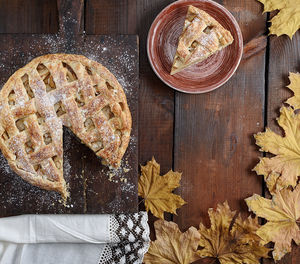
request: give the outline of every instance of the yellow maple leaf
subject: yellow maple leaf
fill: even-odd
[[[265,247],[261,244],[261,238],[256,233],[259,227],[257,218],[249,218],[244,221],[238,213],[238,215],[233,211],[231,211],[227,202],[222,205],[218,203],[216,211],[210,208],[208,212],[211,223],[211,226],[208,230],[201,222],[199,228],[199,232],[201,236],[199,244],[202,249],[197,252],[202,258],[209,257],[216,258],[222,264],[241,264],[245,263],[252,264],[260,263],[259,259],[262,257],[268,258],[269,249]]]
[[[294,110],[300,109],[300,74],[298,73],[290,73],[289,77],[290,81],[290,85],[286,87],[293,91],[294,95],[293,97],[289,98],[286,102],[294,108]]]
[[[280,191],[276,191],[273,196],[272,200],[264,198],[256,194],[246,199],[245,200],[250,210],[251,210],[258,216],[266,219],[269,221],[257,230],[257,235],[261,237],[264,241],[265,244],[271,241],[275,243],[273,254],[274,260],[279,260],[287,253],[291,251],[291,243],[293,239],[298,245],[300,242],[300,231],[298,226],[300,215],[300,185],[298,185],[293,192],[289,189],[284,189]]]
[[[144,263],[149,264],[188,264],[193,262],[199,259],[199,257],[196,253],[200,236],[196,228],[190,227],[185,233],[181,233],[178,227],[175,223],[162,220],[157,220],[154,224],[156,236],[157,240],[151,241],[149,250],[144,257]]]
[[[159,218],[164,219],[164,212],[169,212],[176,215],[176,209],[180,207],[186,203],[180,196],[172,193],[174,189],[180,186],[181,174],[182,173],[174,172],[171,170],[166,174],[160,177],[160,166],[153,157],[152,160],[148,162],[146,166],[141,166],[141,175],[138,182],[138,195],[144,198],[145,202],[145,206],[147,211],[151,211],[153,215]]]
[[[271,20],[272,24],[270,28],[270,34],[274,34],[278,36],[285,34],[291,38],[300,27],[300,0],[257,0],[264,4],[264,12],[269,12],[279,10],[278,14],[274,16]]]
[[[278,189],[279,190],[291,186],[296,187],[298,176],[300,176],[300,128],[299,130],[300,122],[300,114],[295,114],[293,109],[289,107],[282,107],[280,110],[280,116],[277,120],[279,125],[284,129],[285,135],[284,137],[275,133],[267,128],[265,132],[259,133],[254,136],[256,140],[256,144],[261,147],[260,151],[269,152],[276,156],[269,158],[265,157],[260,159],[260,161],[253,170],[259,175],[264,175],[268,187],[271,193],[274,193]]]

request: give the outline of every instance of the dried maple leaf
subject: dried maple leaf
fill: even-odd
[[[259,259],[262,257],[268,258],[269,249],[265,247],[261,244],[261,238],[255,234],[259,227],[257,218],[250,218],[243,220],[241,216],[230,210],[227,201],[222,205],[218,204],[217,209],[214,211],[211,207],[208,212],[211,223],[211,226],[208,230],[201,222],[199,228],[199,232],[201,236],[199,244],[203,248],[197,252],[202,258],[207,257],[212,257],[217,259],[222,264],[241,264],[245,263],[252,264],[260,263]]]
[[[257,216],[265,218],[268,222],[259,228],[256,233],[267,243],[271,241],[275,243],[273,254],[273,258],[277,260],[281,259],[285,254],[291,251],[291,243],[293,239],[298,245],[300,242],[300,231],[298,226],[300,215],[300,185],[298,185],[293,192],[289,189],[284,189],[280,191],[276,191],[271,201],[256,194],[246,199],[246,202],[250,210],[252,210]]]
[[[290,86],[289,84],[288,88],[293,91],[294,95],[293,97],[289,98],[286,102],[294,108],[294,110],[300,109],[300,74],[298,73],[290,73],[289,77],[290,81]]]
[[[163,219],[164,217],[164,212],[169,212],[176,215],[176,209],[180,207],[186,203],[180,196],[172,193],[174,189],[180,186],[181,173],[175,172],[171,170],[166,174],[160,177],[160,166],[153,157],[152,160],[148,162],[146,166],[141,166],[141,171],[142,173],[138,183],[138,195],[144,198],[146,210],[152,212],[154,216]]]
[[[271,20],[272,24],[270,28],[270,34],[274,34],[278,36],[285,34],[291,38],[300,27],[300,0],[257,0],[264,4],[264,12],[269,12],[279,10],[278,14],[274,16]]]
[[[299,130],[300,122],[300,114],[295,114],[292,108],[282,107],[280,110],[281,115],[277,120],[279,125],[284,129],[285,136],[283,137],[273,132],[267,128],[265,132],[255,135],[256,143],[261,147],[260,151],[269,152],[275,155],[274,157],[270,158],[265,157],[260,159],[260,161],[254,169],[258,175],[264,175],[268,187],[271,193],[273,193],[278,190],[291,186],[296,187],[298,176],[300,176],[300,128]]]
[[[154,223],[157,240],[151,241],[149,250],[144,257],[144,262],[147,264],[188,264],[193,262],[199,259],[199,257],[196,253],[200,236],[196,228],[190,227],[185,233],[181,233],[176,223],[159,220]]]

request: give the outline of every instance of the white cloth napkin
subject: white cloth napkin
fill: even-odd
[[[3,218],[0,219],[0,264],[7,264],[105,264],[121,263],[128,264],[132,263],[137,264],[142,263],[143,257],[149,246],[149,228],[147,222],[147,216],[146,212],[138,212],[140,213],[121,215],[26,215]]]

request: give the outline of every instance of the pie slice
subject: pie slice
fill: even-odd
[[[0,92],[0,148],[12,169],[27,182],[43,189],[57,191],[66,199],[68,195],[67,187],[63,175],[63,126],[70,128],[74,134],[109,166],[118,167],[129,142],[131,127],[131,116],[123,89],[112,73],[100,64],[83,56],[66,54],[52,54],[36,58],[24,67],[15,72],[6,83]]]
[[[171,71],[171,75],[175,74],[189,66],[195,64],[204,60],[213,54],[229,45],[233,42],[233,38],[230,32],[222,27],[217,21],[206,12],[195,7],[190,5],[188,9],[181,36],[180,36],[176,53],[174,59]]]

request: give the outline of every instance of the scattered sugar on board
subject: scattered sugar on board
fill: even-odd
[[[3,155],[4,154],[0,153],[0,172],[2,176],[2,177],[6,177],[7,176],[11,173],[13,173],[13,172],[10,167],[7,161]]]
[[[69,129],[64,129],[64,142],[63,140],[64,148],[63,167],[64,173],[64,177],[67,182],[70,180],[70,173],[71,169],[70,158],[70,153],[69,151],[72,145],[72,137],[71,133]]]

